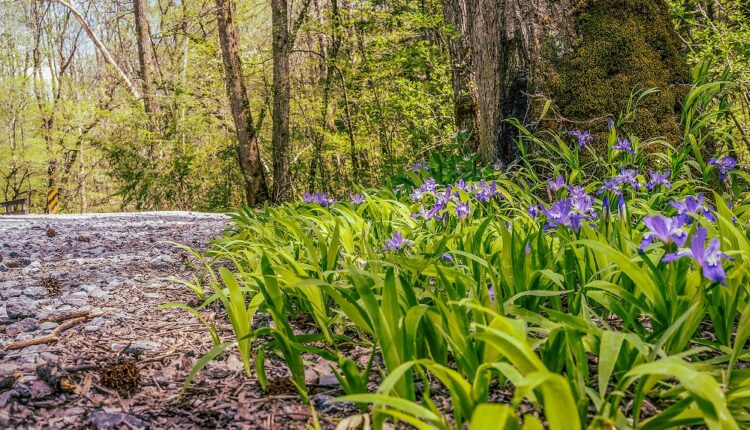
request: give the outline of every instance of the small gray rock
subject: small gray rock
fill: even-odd
[[[10,319],[21,319],[34,316],[37,312],[37,308],[33,300],[27,297],[20,296],[22,297],[15,297],[8,300],[6,304],[6,313]]]
[[[36,261],[33,261],[25,267],[21,271],[23,275],[29,275],[33,273],[38,272],[41,268],[42,267],[40,262]]]
[[[125,426],[133,428],[145,429],[149,427],[147,422],[133,415],[124,413],[110,413],[102,410],[98,410],[90,414],[88,421],[90,425],[93,429],[105,429],[120,428]]]
[[[87,304],[87,303],[86,299],[74,297],[65,297],[64,299],[63,297],[63,302],[74,307],[81,307]]]
[[[46,351],[41,353],[40,354],[40,358],[44,360],[45,362],[49,363],[53,363],[58,361],[59,360],[59,356],[50,352]]]
[[[48,321],[39,325],[39,329],[44,330],[51,330],[59,326],[59,323],[54,322],[50,321]]]
[[[19,367],[17,364],[13,363],[0,363],[0,376],[8,376],[13,374]]]
[[[33,318],[26,318],[22,320],[9,325],[6,328],[6,334],[13,336],[22,333],[33,331],[38,329],[38,321]]]
[[[34,298],[40,298],[45,297],[48,293],[48,292],[45,288],[41,287],[28,287],[23,290],[23,294],[26,296]]]
[[[29,387],[29,390],[33,399],[39,399],[47,397],[53,393],[52,389],[46,382],[37,379],[32,382]]]

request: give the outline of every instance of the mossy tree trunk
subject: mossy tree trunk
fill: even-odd
[[[586,128],[606,127],[606,119],[623,111],[633,90],[657,87],[662,91],[642,101],[638,116],[632,124],[628,124],[629,131],[643,137],[676,137],[678,130],[678,104],[689,80],[688,68],[679,51],[679,39],[673,28],[668,7],[664,0],[445,0],[460,5],[473,20],[464,34],[470,45],[472,81],[476,87],[479,130],[479,155],[483,162],[501,161],[507,165],[517,159],[516,130],[506,119],[513,118],[529,123],[538,113],[532,101],[544,97],[552,99],[563,128],[579,128],[578,122],[601,117],[601,122],[588,124]]]

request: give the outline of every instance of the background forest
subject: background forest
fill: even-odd
[[[138,0],[145,25],[139,31],[133,1],[107,0],[63,2],[22,0],[0,3],[0,198],[6,201],[32,189],[32,211],[44,213],[46,189],[60,186],[64,212],[185,209],[223,210],[244,202],[242,174],[237,159],[238,144],[225,87],[214,0]],[[457,39],[456,29],[445,22],[441,0],[394,1],[300,0],[287,6],[289,69],[289,174],[292,198],[309,190],[339,195],[356,181],[361,187],[380,185],[404,167],[438,150],[453,150],[455,126],[450,45]],[[713,79],[730,79],[746,89],[735,93],[728,108],[737,142],[747,145],[748,89],[750,78],[750,9],[739,0],[671,2],[673,19],[692,66],[710,59]],[[272,120],[274,98],[271,3],[251,0],[237,2],[235,16],[241,43],[239,48],[252,119],[257,132],[264,175],[273,184]],[[144,76],[139,59],[139,34],[150,69],[146,77],[150,86],[146,108],[128,92],[128,86],[87,35],[68,7],[74,6],[134,86],[141,88]],[[746,149],[734,148],[742,164]]]

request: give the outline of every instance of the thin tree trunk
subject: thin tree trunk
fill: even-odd
[[[111,55],[109,51],[96,35],[75,6],[67,0],[53,0],[68,8],[105,59],[113,68],[121,78],[126,85],[128,89],[135,98],[140,99],[141,95],[136,87],[124,71],[118,64]]]
[[[477,149],[480,141],[478,125],[477,98],[471,87],[471,62],[470,47],[468,38],[469,32],[469,27],[472,23],[471,17],[467,16],[467,7],[464,1],[443,1],[443,10],[446,23],[450,25],[448,37],[448,45],[451,61],[452,83],[454,102],[454,117],[457,130],[468,132],[470,137],[467,143],[473,150]]]
[[[231,0],[216,0],[216,8],[219,36],[225,72],[225,82],[239,145],[238,152],[240,167],[245,181],[246,201],[249,206],[256,206],[268,200],[269,196],[261,161],[257,135],[253,122],[248,98],[242,72],[242,66],[239,54],[239,37],[237,27],[233,20],[234,7]]]
[[[155,111],[153,96],[153,79],[152,74],[153,60],[151,48],[149,24],[146,13],[146,0],[133,0],[134,8],[136,35],[141,79],[142,83],[144,110],[149,114]]]
[[[273,200],[278,203],[286,200],[290,197],[291,185],[289,166],[289,121],[290,99],[289,64],[289,52],[288,11],[287,0],[272,0],[273,64],[273,132],[272,136],[274,189]]]

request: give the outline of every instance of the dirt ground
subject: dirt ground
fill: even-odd
[[[195,295],[174,279],[200,275],[194,261],[168,241],[202,249],[228,225],[228,216],[182,212],[59,216],[0,217],[0,428],[232,428],[269,429],[302,428],[312,421],[310,407],[302,403],[285,377],[285,367],[271,356],[267,365],[272,388],[267,394],[261,391],[255,380],[246,376],[235,352],[227,353],[204,369],[181,397],[180,388],[197,359],[212,347],[205,327],[185,310],[159,310],[167,302],[189,303]],[[325,401],[340,393],[330,371],[309,362],[308,381],[312,388],[312,402],[321,412],[322,427],[333,428],[336,416],[346,416],[345,405],[333,406]],[[205,318],[218,324],[221,333],[227,334],[226,320],[218,306],[201,312]]]

